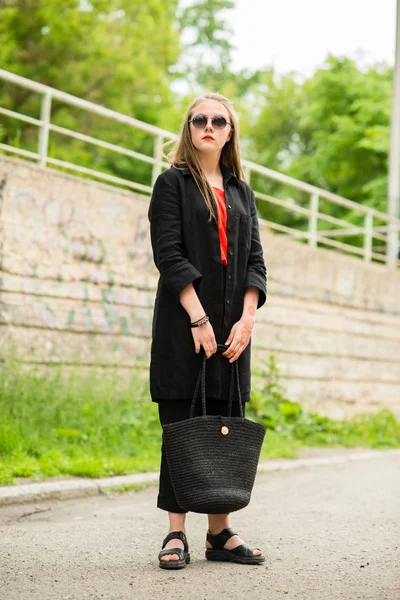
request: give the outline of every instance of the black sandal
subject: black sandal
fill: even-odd
[[[170,532],[163,541],[162,548],[158,555],[159,563],[159,567],[166,569],[179,569],[184,568],[186,564],[190,562],[190,556],[189,552],[187,539],[185,533],[181,531],[176,531],[174,532]],[[180,539],[184,544],[184,549],[180,548],[169,548],[164,550],[165,545],[172,539]],[[161,557],[167,555],[172,555],[173,554],[178,555],[179,559],[177,560],[168,560],[170,561],[161,560]]]
[[[224,549],[224,546],[229,538],[235,535],[237,535],[232,528],[227,528],[218,533],[220,534],[212,535],[208,530],[207,535],[207,541],[211,544],[212,548],[207,548],[205,554],[207,560],[232,562],[244,564],[259,564],[265,562],[265,557],[262,555],[254,555],[252,551],[260,549],[255,548],[248,544],[242,544],[231,550]]]

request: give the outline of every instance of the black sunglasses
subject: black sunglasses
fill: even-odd
[[[199,129],[203,129],[207,126],[209,118],[203,114],[199,114],[194,116],[191,120],[188,121],[189,124],[192,123],[194,127]],[[227,121],[225,117],[221,116],[213,116],[211,120],[212,127],[217,130],[221,130],[225,128],[228,123],[233,129],[233,124]]]

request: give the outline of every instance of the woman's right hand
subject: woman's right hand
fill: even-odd
[[[200,352],[200,348],[203,347],[206,354],[207,360],[213,354],[217,351],[217,345],[215,337],[213,328],[209,321],[205,324],[191,329],[195,345],[195,352],[198,353]]]

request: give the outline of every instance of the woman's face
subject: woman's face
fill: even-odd
[[[189,126],[191,134],[192,143],[199,152],[206,153],[216,153],[220,154],[224,145],[232,136],[232,129],[231,125],[227,124],[224,129],[215,129],[212,124],[211,118],[217,116],[224,116],[227,122],[232,122],[228,111],[222,103],[216,100],[208,99],[198,103],[193,110],[190,119],[198,115],[204,115],[209,118],[204,128],[195,128],[192,122]]]

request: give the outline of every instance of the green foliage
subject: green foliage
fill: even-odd
[[[369,200],[371,205],[381,206],[386,197],[371,197],[364,188],[371,181],[371,174],[386,172],[387,168],[391,91],[391,70],[387,67],[371,67],[363,74],[350,59],[340,59],[329,57],[324,68],[317,71],[313,78],[304,85],[304,96],[308,109],[299,123],[300,127],[311,133],[306,154],[302,153],[303,160],[298,159],[290,169],[295,176],[299,175],[334,192],[358,201]]]
[[[233,32],[221,15],[221,11],[231,10],[234,6],[233,0],[197,0],[183,7],[178,14],[178,20],[181,32],[185,33],[188,29],[192,35],[190,43],[185,46],[186,50],[197,48],[201,51],[215,51],[218,59],[224,63],[230,62],[231,58],[230,54],[232,47],[229,37]]]
[[[292,402],[285,396],[284,390],[280,382],[280,378],[275,355],[270,355],[267,370],[257,374],[263,381],[261,388],[252,392],[251,401],[249,408],[250,412],[255,419],[261,422],[269,429],[277,431],[290,430],[291,426],[296,422],[303,411],[301,407],[298,403]]]
[[[0,61],[7,69],[28,78],[157,125],[162,125],[162,113],[173,106],[173,95],[170,88],[171,78],[168,70],[177,60],[180,48],[179,35],[175,21],[178,0],[115,0],[111,3],[104,0],[92,0],[91,4],[72,0],[62,2],[42,0],[12,0],[0,9]],[[151,167],[146,164],[53,132],[50,137],[49,156],[130,179],[133,169],[136,173],[135,180],[149,184]],[[51,113],[54,124],[118,145],[152,155],[153,137],[70,106],[54,100]],[[0,89],[0,104],[5,107],[38,118],[40,114],[40,96],[17,86],[2,83]],[[37,127],[5,118],[6,127],[1,140],[11,144],[17,137],[22,138],[24,148],[37,151]]]
[[[187,98],[175,98],[171,87],[173,82],[184,81],[190,87],[194,86],[203,69],[209,68],[203,59],[205,45],[212,63],[228,62],[231,47],[225,22],[219,15],[233,6],[231,0],[199,0],[188,5],[178,0],[114,0],[110,3],[103,0],[69,0],[61,3],[54,0],[11,0],[0,4],[0,63],[9,71],[166,129],[177,130]],[[53,132],[50,137],[49,156],[141,183],[150,184],[151,165]],[[154,137],[67,105],[60,101],[53,101],[51,113],[54,124],[148,155],[153,155]],[[0,106],[37,118],[40,116],[40,95],[14,85],[0,82]],[[0,141],[36,152],[38,137],[37,127],[4,116],[4,124],[0,131]]]
[[[328,56],[324,64],[309,79],[301,80],[294,73],[279,77],[271,71],[264,73],[255,92],[259,99],[260,111],[247,132],[251,140],[249,151],[253,160],[353,200],[386,212],[388,152],[391,97],[391,68],[385,64],[372,66],[362,72],[352,59]],[[305,227],[306,219],[293,216],[278,207],[264,205],[261,209],[270,218],[291,226]],[[277,184],[266,184],[255,177],[254,182],[257,188],[264,188],[267,193],[278,193],[280,197],[291,197],[300,204],[308,206],[309,198],[297,192],[286,190]],[[360,225],[362,216],[349,214],[347,209],[322,202],[321,211]],[[355,238],[354,243],[361,244]]]
[[[0,61],[11,71],[70,93],[146,120],[152,120],[161,95],[168,96],[168,67],[176,61],[179,50],[179,36],[174,24],[177,0],[149,0],[144,3],[137,0],[92,0],[90,4],[72,0],[60,3],[55,0],[12,0],[0,9]],[[12,108],[28,108],[31,94],[25,90],[10,94],[9,102]]]

